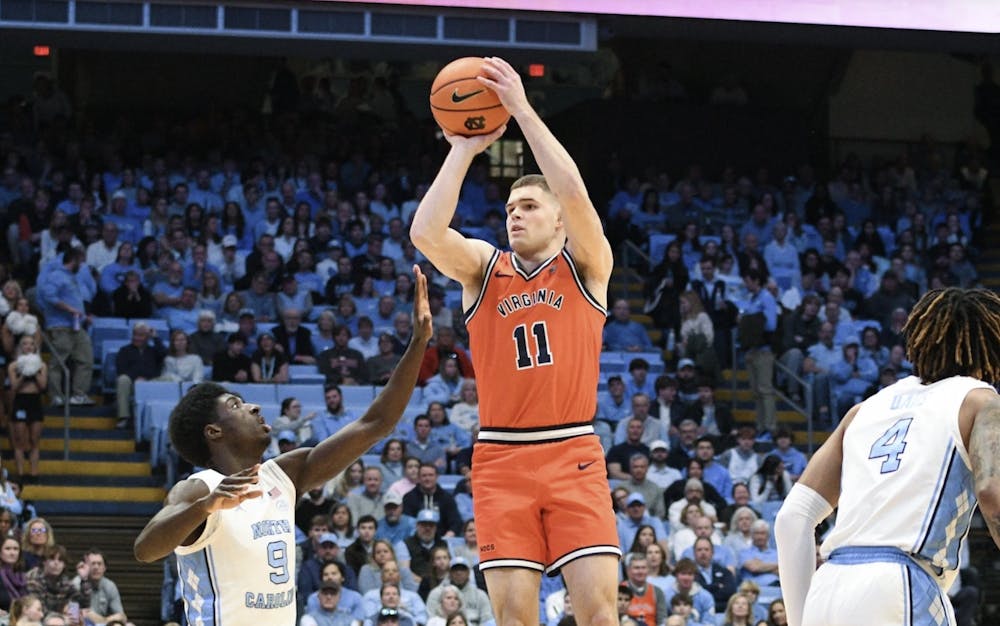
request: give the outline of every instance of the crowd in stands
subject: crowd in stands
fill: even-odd
[[[53,406],[90,404],[94,351],[91,329],[94,317],[120,318],[131,327],[131,340],[116,355],[117,413],[124,427],[134,415],[133,388],[138,380],[286,383],[302,365],[323,376],[325,407],[308,407],[288,396],[276,417],[272,455],[320,440],[357,417],[343,402],[344,386],[384,384],[409,340],[413,263],[430,277],[435,334],[419,375],[422,412],[376,449],[379,463],[357,463],[325,487],[304,495],[295,517],[301,535],[298,582],[301,625],[489,626],[493,618],[480,573],[469,474],[478,421],[476,386],[456,284],[436,272],[407,239],[408,223],[436,168],[441,144],[428,144],[432,132],[399,133],[406,112],[390,102],[391,116],[367,109],[364,84],[353,84],[347,105],[330,114],[277,112],[269,121],[240,113],[232,124],[208,118],[137,128],[124,118],[104,137],[84,118],[61,118],[51,84],[36,86],[35,109],[6,108],[0,132],[0,219],[7,242],[1,303],[3,347],[15,393],[7,411],[16,437],[17,476],[37,476],[42,394]],[[949,168],[940,148],[929,144],[893,160],[866,164],[852,155],[824,181],[807,165],[776,181],[765,167],[745,176],[728,166],[715,179],[693,164],[676,180],[656,167],[620,179],[614,197],[597,200],[614,248],[639,250],[618,260],[644,277],[640,299],[613,292],[604,340],[607,352],[630,354],[626,372],[604,373],[594,422],[604,447],[623,554],[619,607],[623,624],[784,624],[770,521],[807,461],[776,416],[776,387],[829,428],[852,404],[910,372],[900,334],[911,304],[930,287],[976,284],[972,233],[981,223],[985,191],[975,151],[964,147]],[[64,552],[50,540],[38,549],[32,521],[24,526],[25,569],[1,576],[11,603],[36,611],[30,591],[46,610],[65,613],[68,601],[121,614],[120,604],[94,604],[104,581],[94,563],[71,585]],[[477,162],[464,182],[454,228],[504,247],[504,195],[484,162]],[[722,370],[734,365],[747,367],[756,404],[756,424],[741,423],[714,397]],[[548,625],[571,623],[572,605],[558,578],[544,579],[539,612]],[[72,365],[68,387],[61,368],[37,369],[41,328]],[[162,618],[181,621],[175,568],[166,564]],[[463,476],[454,489],[441,487],[442,474]]]

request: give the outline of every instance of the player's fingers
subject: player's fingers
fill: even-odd
[[[498,57],[491,57],[491,60],[496,68],[506,76],[511,77],[517,76],[517,72],[505,59]]]
[[[260,498],[263,494],[263,490],[248,490],[239,494],[240,501],[248,499]]]
[[[259,471],[260,465],[259,463],[246,468],[241,470],[231,476],[243,476],[256,475]]]

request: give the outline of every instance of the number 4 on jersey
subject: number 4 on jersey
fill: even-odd
[[[899,420],[888,429],[872,446],[869,458],[875,460],[885,457],[881,467],[881,474],[893,473],[900,467],[900,457],[905,450],[906,446],[905,440],[913,418],[904,418]]]

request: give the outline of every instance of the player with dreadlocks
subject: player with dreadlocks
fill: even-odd
[[[1000,546],[1000,401],[992,386],[1000,379],[1000,297],[987,290],[949,288],[926,293],[912,310],[904,330],[908,357],[916,374],[896,382],[852,408],[814,457],[779,511],[775,525],[783,596],[790,626],[869,624],[956,624],[947,592],[959,569],[959,553],[978,500],[995,542]],[[836,524],[819,549],[826,562],[816,571],[814,534],[816,526],[839,506]]]

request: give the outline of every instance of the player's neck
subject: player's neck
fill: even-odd
[[[521,269],[529,274],[541,265],[554,256],[562,249],[562,243],[554,242],[544,248],[537,251],[513,251],[514,263]]]
[[[243,452],[216,449],[212,451],[208,467],[228,476],[254,465],[262,462],[261,455],[248,454]]]

